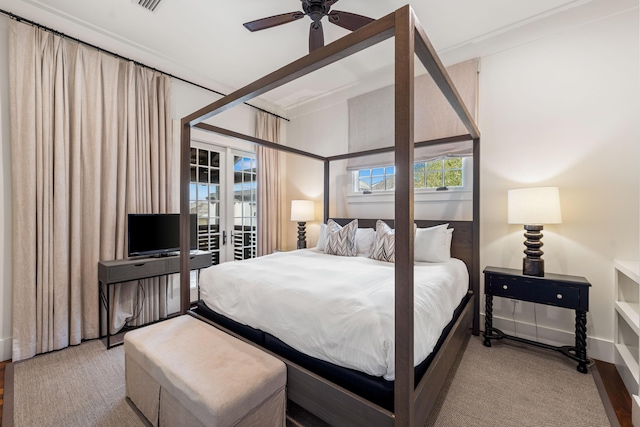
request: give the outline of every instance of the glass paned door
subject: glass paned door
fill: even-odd
[[[217,151],[192,147],[190,166],[191,170],[190,187],[190,213],[196,213],[198,219],[197,246],[199,250],[212,251],[213,265],[221,263],[221,252],[222,236],[220,212],[220,206],[223,189],[220,182],[221,172],[221,167],[224,163],[225,153]]]
[[[234,155],[234,164],[233,168],[234,180],[234,210],[233,214],[234,222],[233,240],[234,252],[234,260],[241,260],[255,257],[257,249],[257,228],[256,161],[254,157],[250,157],[238,155]]]
[[[232,260],[239,260],[256,257],[257,252],[257,180],[255,154],[236,152],[228,148],[194,145],[191,149],[190,212],[198,214],[198,249],[213,252],[213,265]]]

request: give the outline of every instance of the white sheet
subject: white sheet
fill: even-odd
[[[394,380],[394,264],[374,260],[364,257],[344,257],[329,255],[311,249],[279,253],[237,262],[229,262],[202,270],[200,277],[201,297],[208,307],[238,322],[270,333],[297,350],[316,358],[390,380]],[[452,318],[454,311],[467,291],[469,279],[466,267],[458,258],[441,263],[416,263],[414,275],[415,313],[415,332],[414,359],[417,365],[431,353],[442,331]]]

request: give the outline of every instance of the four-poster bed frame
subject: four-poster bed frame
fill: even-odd
[[[181,128],[180,206],[181,220],[181,248],[180,255],[181,277],[181,313],[189,311],[189,163],[191,128],[195,127],[282,151],[314,158],[324,162],[324,221],[329,218],[329,174],[331,161],[394,150],[396,171],[395,216],[396,261],[395,266],[395,354],[394,412],[387,411],[287,360],[288,372],[288,392],[291,399],[329,421],[345,425],[362,425],[411,426],[423,423],[429,413],[471,323],[474,335],[479,333],[479,154],[480,132],[409,5],[407,5],[312,53],[197,111],[182,119]],[[395,36],[395,145],[388,148],[324,157],[206,124],[201,123],[210,117],[385,40]],[[414,248],[414,208],[413,167],[414,147],[448,142],[473,140],[473,220],[471,241],[470,290],[474,295],[418,385],[414,384],[414,283],[413,270]],[[414,54],[421,61],[467,130],[468,134],[414,143]]]

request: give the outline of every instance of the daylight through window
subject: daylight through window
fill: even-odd
[[[463,161],[461,157],[447,158],[423,162],[418,162],[414,163],[414,189],[447,189],[459,187],[463,187]],[[395,190],[395,178],[396,168],[393,166],[387,166],[367,169],[362,169],[354,172],[354,192],[375,192]]]

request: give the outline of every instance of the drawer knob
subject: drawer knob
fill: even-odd
[[[562,294],[557,294],[557,299],[562,299],[563,298]]]
[[[503,285],[502,287],[505,291],[506,289],[507,291],[508,287],[507,285]]]

